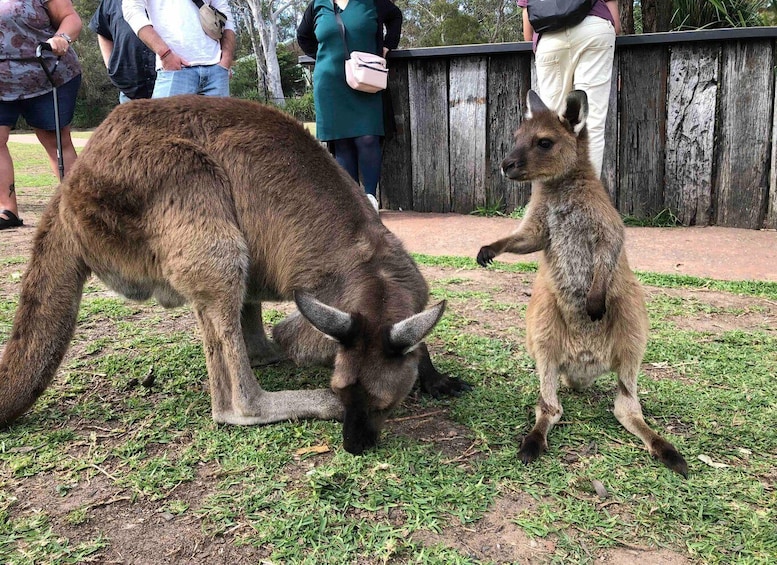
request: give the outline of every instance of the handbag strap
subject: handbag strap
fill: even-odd
[[[350,51],[348,48],[345,32],[344,24],[340,15],[339,9],[334,0],[332,0],[333,9],[334,13],[340,32],[343,43],[345,54],[345,60],[350,59]]]
[[[195,5],[199,8],[201,8],[204,4],[203,0],[192,0]]]

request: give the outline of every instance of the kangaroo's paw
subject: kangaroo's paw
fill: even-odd
[[[253,348],[249,353],[249,359],[251,367],[256,367],[274,364],[284,361],[288,358],[280,347],[276,344],[268,340],[266,340],[262,346]]]

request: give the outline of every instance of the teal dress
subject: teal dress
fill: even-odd
[[[316,116],[316,135],[321,141],[326,141],[371,135],[384,136],[382,93],[366,93],[354,90],[347,85],[345,77],[345,49],[334,13],[332,0],[314,0],[314,30],[318,45],[313,79]],[[379,26],[374,0],[349,0],[345,9],[340,14],[344,25],[349,50],[377,53],[376,34]]]

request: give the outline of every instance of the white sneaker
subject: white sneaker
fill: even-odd
[[[367,194],[366,196],[370,203],[372,205],[376,212],[379,212],[379,205],[377,200],[376,197],[371,194]]]

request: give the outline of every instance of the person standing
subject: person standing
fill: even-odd
[[[4,37],[0,45],[0,230],[22,226],[24,221],[19,218],[12,158],[8,148],[9,133],[21,114],[31,127],[46,151],[54,174],[58,174],[57,138],[54,111],[53,86],[36,58],[36,50],[39,43],[48,43],[54,56],[61,58],[53,74],[57,89],[60,124],[62,156],[65,172],[69,171],[77,157],[71,138],[69,125],[74,114],[76,100],[81,81],[81,67],[75,53],[69,46],[80,34],[82,23],[70,0],[0,0],[0,36]],[[54,57],[46,57],[52,69]]]
[[[166,97],[181,94],[198,94],[216,96],[229,96],[229,80],[236,42],[234,20],[227,0],[212,0],[211,5],[228,17],[220,40],[213,39],[205,33],[200,22],[198,6],[193,0],[122,0],[123,18],[141,40],[156,54],[156,65],[157,75],[152,98]]]
[[[518,5],[523,8],[523,33],[525,41],[534,41],[537,81],[540,98],[550,108],[558,112],[568,93],[575,89],[584,90],[588,96],[589,110],[587,123],[591,160],[597,175],[601,174],[604,149],[604,131],[609,101],[616,35],[621,32],[617,0],[595,0],[587,17],[574,27],[537,34],[533,29],[529,19],[528,0],[517,0]]]
[[[303,51],[316,60],[313,77],[316,115],[316,135],[319,140],[330,142],[335,158],[358,184],[361,175],[368,198],[377,211],[376,191],[379,183],[382,163],[382,139],[384,132],[382,93],[365,93],[348,87],[345,75],[345,48],[335,13],[337,9],[343,23],[349,50],[373,53],[385,57],[389,51],[397,48],[401,36],[402,12],[391,0],[333,0],[313,0],[307,7],[297,31],[297,40]]]
[[[123,18],[121,0],[102,0],[90,21],[89,28],[97,34],[98,43],[110,80],[119,90],[119,102],[123,103],[133,99],[149,98],[152,96],[156,74],[155,65],[157,56],[137,36]]]

